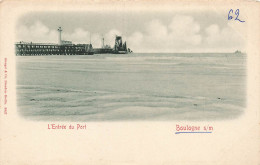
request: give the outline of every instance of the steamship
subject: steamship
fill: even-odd
[[[115,43],[114,48],[110,48],[112,47],[109,45],[105,45],[104,40],[104,36],[102,39],[102,47],[100,48],[94,48],[94,53],[97,54],[123,54],[132,53],[132,50],[129,48],[127,48],[126,41],[123,43],[122,38],[123,37],[119,36],[116,35],[115,39]]]
[[[122,37],[120,36],[116,36],[114,49],[114,53],[117,54],[124,54],[131,53],[131,51],[128,47],[127,49],[126,40],[123,44]]]

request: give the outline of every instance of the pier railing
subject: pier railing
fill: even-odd
[[[78,44],[64,45],[52,44],[32,43],[28,43],[20,42],[15,44],[16,55],[19,56],[28,56],[47,55],[84,55],[93,54],[94,52],[91,44]]]

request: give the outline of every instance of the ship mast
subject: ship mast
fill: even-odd
[[[104,48],[105,47],[104,42],[104,36],[102,34],[102,48]]]
[[[90,45],[91,43],[91,32],[90,34]]]

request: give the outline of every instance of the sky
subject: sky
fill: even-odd
[[[16,42],[20,41],[42,43],[58,43],[58,27],[62,26],[62,40],[68,40],[74,43],[90,43],[90,38],[94,49],[102,46],[102,37],[104,37],[105,43],[112,46],[114,45],[115,35],[122,35],[123,41],[127,41],[127,46],[135,52],[232,52],[236,50],[245,50],[245,41],[237,31],[228,25],[227,15],[210,11],[200,12],[193,11],[185,12],[173,12],[143,11],[122,11],[98,12],[90,11],[88,12],[35,12],[24,15],[17,21],[16,32]]]

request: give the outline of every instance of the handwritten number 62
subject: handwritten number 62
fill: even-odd
[[[237,20],[241,22],[246,22],[244,21],[243,21],[238,18],[239,14],[239,10],[238,8],[235,12],[236,17],[235,18],[234,20]],[[233,12],[233,11],[231,8],[228,14],[228,20],[231,20],[235,17],[232,16]]]

